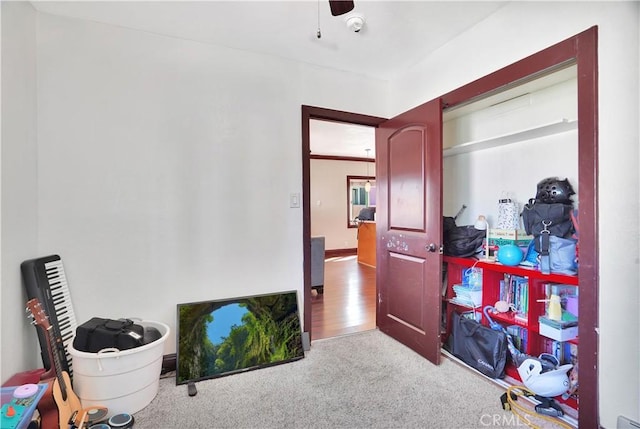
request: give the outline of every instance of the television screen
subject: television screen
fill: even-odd
[[[178,304],[177,310],[176,385],[212,378],[300,359],[304,357],[296,291],[291,291],[264,295]]]

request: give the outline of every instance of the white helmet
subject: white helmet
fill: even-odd
[[[537,395],[548,398],[560,395],[567,391],[570,385],[567,373],[574,365],[568,364],[558,366],[553,369],[543,372],[543,366],[540,359],[534,358],[527,358],[518,366],[518,372],[522,381],[526,387]]]

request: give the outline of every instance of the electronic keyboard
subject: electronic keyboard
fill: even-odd
[[[54,331],[53,336],[62,340],[58,349],[51,352],[57,353],[63,369],[72,377],[72,358],[69,352],[70,347],[76,332],[77,324],[65,273],[60,255],[52,255],[25,261],[21,264],[22,275],[29,299],[38,298],[49,318],[49,322]],[[48,340],[44,334],[38,329],[38,335],[43,363],[46,370],[50,369],[52,365],[48,353]]]

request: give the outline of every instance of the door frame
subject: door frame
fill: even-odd
[[[315,119],[369,126],[376,127],[387,119],[385,118],[348,112],[306,105],[301,105],[302,119],[302,198],[303,220],[303,260],[304,282],[303,302],[304,316],[304,330],[311,341],[313,339],[312,328],[311,289],[311,218],[310,193],[310,120]]]

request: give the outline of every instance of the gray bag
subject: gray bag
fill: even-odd
[[[570,238],[562,238],[554,236],[550,236],[549,256],[548,261],[549,265],[548,270],[550,272],[570,275],[574,275],[577,273],[576,252],[576,248],[577,240]],[[545,269],[542,265],[545,259],[541,259],[541,271],[545,273]]]

